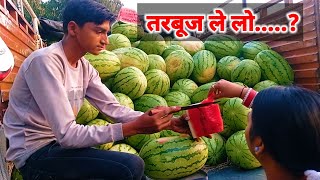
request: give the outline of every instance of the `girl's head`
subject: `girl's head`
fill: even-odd
[[[252,153],[257,155],[258,161],[264,154],[268,154],[277,164],[286,169],[293,175],[298,177],[303,176],[304,170],[313,170],[320,171],[320,94],[306,89],[292,86],[288,87],[272,87],[259,92],[254,101],[252,107],[252,111],[249,115],[249,122],[246,131],[247,142]]]

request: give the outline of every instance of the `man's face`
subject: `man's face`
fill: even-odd
[[[88,52],[95,55],[98,55],[100,51],[105,49],[109,42],[107,34],[109,32],[110,28],[110,22],[105,20],[102,24],[98,25],[92,22],[85,23],[83,27],[81,27],[77,35],[77,39],[79,44],[84,52]]]

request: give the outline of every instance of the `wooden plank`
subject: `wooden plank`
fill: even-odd
[[[313,69],[298,70],[294,70],[295,76],[295,78],[319,78],[319,69],[315,68],[311,68]]]
[[[17,73],[10,72],[10,73],[6,78],[2,80],[2,82],[11,83],[13,83],[14,80],[17,74]]]
[[[304,84],[302,83],[309,84],[317,84],[318,82],[317,78],[313,77],[315,78],[295,78],[294,82],[296,83],[294,84]]]
[[[309,47],[307,48],[299,49],[286,52],[281,53],[283,57],[284,55],[285,59],[287,57],[291,57],[295,55],[296,55],[300,54],[298,55],[307,54],[305,55],[310,54],[314,54],[318,52],[318,51],[317,47]]]
[[[9,30],[11,34],[15,36],[32,49],[35,50],[36,48],[36,42],[35,38],[31,38],[28,36],[22,31],[20,29],[18,25],[14,23],[10,20],[9,20],[7,16],[6,16],[2,13],[0,13],[0,26],[1,32],[7,30],[8,32]]]
[[[27,57],[25,57],[21,55],[15,51],[11,49],[10,49],[13,55],[14,59],[15,66],[20,67],[21,67],[21,65],[25,59]]]
[[[319,63],[317,62],[313,62],[311,63],[294,64],[290,66],[295,70],[300,70],[311,69],[315,69],[313,68],[318,69],[319,67]]]
[[[304,48],[310,47],[317,46],[317,42],[316,39],[310,39],[312,40],[302,41],[297,41],[299,42],[293,41],[275,41],[268,44],[272,47],[272,49],[278,52],[285,52],[294,50]],[[278,42],[280,43],[277,43]]]
[[[298,54],[291,57],[286,57],[286,59],[289,63],[290,64],[298,64],[307,63],[318,62],[317,56],[318,58],[318,53],[313,53],[315,54],[305,55],[300,55]]]
[[[22,41],[15,36],[12,36],[11,33],[5,30],[1,31],[0,32],[0,36],[6,44],[10,49],[13,49],[21,55],[25,57],[26,57],[33,52],[33,49],[32,49],[24,44],[23,41]]]

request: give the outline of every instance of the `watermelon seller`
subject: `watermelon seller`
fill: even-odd
[[[258,93],[250,88],[245,88],[241,86],[225,80],[220,80],[212,86],[208,94],[214,93],[216,98],[227,97],[242,97],[244,106],[252,107],[252,111],[248,115],[248,125],[245,132],[248,145],[251,152],[259,161],[264,168],[267,178],[271,180],[276,179],[289,179],[293,180],[297,179],[316,180],[320,180],[320,94],[304,88],[292,86],[286,87],[273,87],[263,90]]]
[[[9,142],[9,147],[7,153],[7,160],[12,161],[22,174],[24,179],[99,179],[139,179],[144,178],[144,162],[140,157],[132,154],[94,149],[90,147],[109,142],[122,140],[126,137],[137,134],[150,134],[165,129],[169,129],[185,133],[189,131],[185,117],[173,118],[172,113],[179,111],[181,107],[156,107],[157,113],[152,114],[134,111],[119,104],[111,92],[102,83],[97,71],[83,57],[87,52],[97,55],[108,43],[107,35],[111,23],[115,20],[115,16],[102,5],[92,0],[70,0],[63,13],[63,26],[65,34],[62,40],[48,47],[40,49],[32,53],[22,64],[11,89],[9,106],[4,117],[4,130]],[[76,124],[75,118],[83,102],[84,97],[104,114],[115,119],[117,123],[106,126],[87,126]]]

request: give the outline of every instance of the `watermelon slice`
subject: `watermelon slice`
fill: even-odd
[[[214,133],[218,133],[223,131],[223,121],[220,113],[220,109],[218,104],[212,104],[207,106],[186,110],[190,119],[188,122],[193,138],[198,138],[204,136],[208,136]],[[201,102],[202,103],[210,102],[214,100],[213,96],[209,96],[209,97]]]

